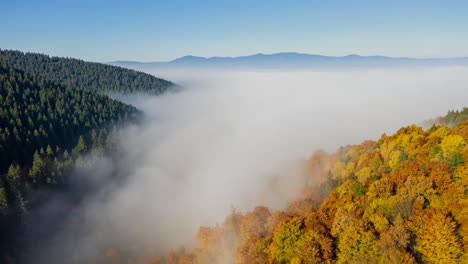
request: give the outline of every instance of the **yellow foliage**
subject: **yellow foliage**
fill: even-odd
[[[413,222],[410,224],[410,228],[416,233],[416,243],[415,248],[422,256],[422,260],[428,263],[460,263],[461,258],[463,251],[460,239],[456,233],[456,224],[451,217],[444,214],[440,211],[433,210],[428,212],[423,212],[412,217]]]
[[[331,171],[332,171],[333,175],[334,175],[334,179],[339,180],[343,180],[346,175],[345,166],[345,164],[344,163],[340,161],[341,162],[336,162]]]
[[[399,163],[400,161],[400,157],[402,154],[403,153],[399,150],[393,151],[388,162],[389,167],[392,169],[396,167]]]
[[[313,230],[309,230],[303,235],[299,239],[296,243],[295,247],[296,251],[296,255],[290,263],[297,263],[301,264],[302,263],[312,264],[317,263],[323,263],[323,259],[321,255],[320,235]]]
[[[367,255],[373,252],[374,245],[376,241],[376,237],[372,231],[368,231],[360,222],[355,225],[350,225],[342,231],[339,235],[338,246],[337,244],[338,252],[338,263],[345,263],[352,259],[356,257],[362,257]]]
[[[369,219],[372,223],[371,216],[376,214],[384,216],[387,220],[392,217],[393,217],[397,206],[400,201],[399,200],[400,197],[392,196],[392,197],[388,199],[378,198],[372,200],[366,209],[364,213],[364,217]],[[381,221],[386,221],[382,219],[381,219]],[[385,225],[383,222],[381,224]],[[384,227],[386,226],[381,226]]]
[[[355,175],[357,178],[359,182],[363,183],[367,181],[371,175],[372,170],[371,169],[370,167],[365,167],[355,173]]]
[[[296,244],[299,239],[303,233],[303,219],[298,217],[293,217],[295,218],[286,219],[279,224],[274,233],[273,237],[273,241],[270,246],[268,250],[270,256],[272,260],[281,263],[290,262],[296,254]]]
[[[339,236],[342,232],[350,226],[355,225],[355,224],[358,220],[357,216],[355,214],[349,213],[345,213],[341,212],[336,214],[331,230],[331,235],[335,237]]]
[[[371,169],[375,171],[376,170],[378,170],[383,163],[379,155],[373,155],[375,156],[371,159],[370,163]]]
[[[386,177],[383,178],[371,184],[369,188],[368,196],[372,198],[377,198],[375,197],[382,198],[387,198],[392,195],[393,189],[393,183]]]
[[[440,209],[446,207],[446,199],[445,197],[441,197],[440,195],[433,194],[429,196],[428,199],[430,203],[430,207],[433,208],[438,208]]]
[[[373,225],[375,229],[379,232],[381,232],[389,228],[389,222],[387,218],[383,215],[379,213],[375,213],[377,214],[371,214],[368,218],[368,219]]]
[[[444,154],[444,156],[448,154],[453,153],[461,152],[465,145],[465,141],[462,136],[456,135],[449,135],[443,139],[440,145],[441,148]]]
[[[449,128],[445,126],[440,126],[440,127],[431,133],[428,137],[430,138],[434,137],[438,137],[443,138],[449,135],[450,133],[450,128]]]
[[[459,166],[454,172],[454,177],[457,178],[463,179],[468,178],[468,166],[466,165],[462,166]]]
[[[435,193],[434,189],[432,187],[432,182],[429,178],[422,176],[417,176],[409,175],[403,187],[398,190],[397,193],[403,197],[413,199],[417,199],[415,198],[422,197],[418,199],[421,199],[426,198]]]
[[[394,141],[385,141],[380,148],[380,153],[382,156],[384,160],[384,161],[388,161],[390,158],[391,153],[395,150],[396,146],[396,142]]]

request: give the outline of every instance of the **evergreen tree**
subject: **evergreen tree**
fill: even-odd
[[[18,164],[11,164],[8,170],[7,177],[7,178],[11,185],[16,186],[14,187],[19,186],[19,185],[21,181],[21,170]]]
[[[46,164],[45,162],[37,151],[36,150],[33,157],[33,161],[31,169],[29,172],[29,177],[36,183],[43,181],[46,175]]]
[[[86,152],[87,148],[87,145],[85,140],[83,136],[80,136],[78,140],[78,142],[73,150],[73,153],[77,154]]]

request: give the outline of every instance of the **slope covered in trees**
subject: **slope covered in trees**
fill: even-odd
[[[105,64],[88,62],[81,60],[69,58],[51,57],[46,55],[35,53],[25,53],[18,51],[4,50],[0,50],[0,64],[5,64],[35,76],[39,75],[46,79],[63,83],[77,87],[81,89],[88,89],[103,92],[113,92],[130,93],[141,92],[155,94],[159,94],[167,90],[173,83],[153,76],[148,74]]]
[[[188,253],[183,250],[171,252],[163,258],[156,258],[148,263],[250,263],[462,263],[467,260],[468,234],[468,121],[464,121],[452,128],[444,126],[434,126],[426,131],[414,125],[403,128],[391,136],[384,135],[377,141],[367,141],[361,144],[343,147],[333,154],[318,152],[304,162],[305,176],[308,182],[297,200],[291,202],[284,211],[272,211],[262,205],[244,214],[234,211],[222,225],[214,227],[201,227],[197,235],[199,247]]]
[[[169,89],[173,83],[143,73],[97,63],[92,63],[74,59],[53,57],[39,54],[0,50],[0,262],[15,263],[24,255],[24,243],[34,243],[35,236],[30,234],[51,235],[53,231],[48,228],[42,228],[34,223],[40,210],[59,195],[61,202],[68,204],[70,208],[78,204],[90,193],[94,191],[84,179],[76,179],[77,172],[87,168],[104,156],[111,158],[120,155],[114,144],[115,136],[120,125],[138,120],[141,113],[133,106],[124,104],[104,94],[110,92],[159,94]],[[64,225],[59,219],[68,215],[57,208],[48,212],[58,217],[50,221],[51,225]],[[96,149],[100,151],[90,151]]]
[[[439,117],[425,122],[426,125],[430,126],[434,124],[438,125],[442,125],[452,127],[461,122],[468,120],[468,107],[465,107],[461,110],[451,110],[444,116]]]
[[[105,147],[111,145],[112,136],[115,132],[115,127],[121,122],[132,120],[140,113],[136,108],[90,90],[85,90],[51,81],[45,80],[38,76],[33,76],[4,65],[0,67],[0,231],[2,235],[0,241],[0,254],[7,246],[11,246],[12,239],[8,233],[22,224],[21,216],[26,215],[29,209],[36,202],[27,197],[35,190],[42,190],[53,186],[62,187],[66,183],[69,170],[73,167],[74,161],[93,147]]]
[[[77,144],[79,136],[88,134],[94,129],[96,134],[98,128],[111,125],[117,122],[126,120],[137,115],[138,111],[135,107],[127,105],[103,95],[98,94],[92,91],[80,89],[44,79],[40,77],[34,77],[9,67],[0,66],[0,172],[5,172],[12,163],[22,166],[31,165],[34,152],[38,151],[52,153],[58,150],[70,149]]]

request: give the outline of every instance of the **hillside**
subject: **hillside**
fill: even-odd
[[[52,148],[69,149],[75,145],[80,135],[85,135],[92,130],[121,121],[126,120],[137,114],[136,108],[119,102],[106,96],[98,94],[92,91],[79,89],[28,75],[21,71],[0,65],[0,172],[4,172],[12,162],[22,166],[31,164],[34,152],[41,149]]]
[[[22,217],[27,215],[29,210],[35,208],[40,200],[47,201],[47,195],[40,199],[32,198],[33,190],[44,191],[54,186],[65,190],[64,185],[67,181],[75,160],[94,147],[108,147],[112,142],[113,128],[121,122],[134,120],[139,112],[135,107],[121,103],[104,95],[88,90],[84,90],[47,80],[37,76],[31,76],[21,71],[5,66],[0,66],[0,231],[2,235],[0,241],[0,257],[6,251],[17,250],[13,243],[24,221]]]
[[[445,116],[441,116],[424,122],[424,125],[427,126],[438,125],[442,125],[446,126],[453,127],[459,123],[468,120],[468,107],[465,107],[461,110],[452,110],[448,112]]]
[[[468,120],[453,127],[435,126],[426,131],[414,125],[402,128],[392,136],[383,135],[378,141],[366,141],[361,144],[343,147],[333,154],[318,152],[304,163],[306,184],[296,200],[291,202],[284,211],[272,211],[262,205],[244,214],[234,211],[223,224],[215,227],[201,227],[197,235],[199,247],[188,253],[183,250],[171,252],[164,258],[154,258],[150,263],[316,263],[461,263],[466,257],[468,242]]]
[[[82,199],[87,192],[69,193],[70,188],[69,181],[76,162],[93,148],[111,149],[116,131],[121,123],[132,122],[141,114],[136,108],[89,89],[81,89],[54,81],[47,80],[38,75],[31,75],[0,63],[0,235],[0,263],[11,262],[11,257],[19,255],[22,247],[17,244],[21,240],[24,229],[33,228],[34,224],[25,222],[30,212],[49,202],[49,197],[57,193],[62,193],[61,199]],[[38,192],[43,194],[38,196]]]
[[[51,57],[46,55],[35,53],[25,53],[18,51],[4,50],[0,50],[0,65],[5,64],[25,72],[26,73],[34,76],[39,75],[43,78],[78,87],[78,88],[104,92],[137,93],[136,92],[156,94],[162,93],[172,86],[172,82],[161,79],[148,74],[122,68],[99,63],[88,62],[81,60],[69,58]]]

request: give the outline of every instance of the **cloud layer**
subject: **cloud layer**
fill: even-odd
[[[340,146],[359,143],[367,139],[378,139],[382,133],[392,133],[403,126],[443,114],[448,110],[464,107],[468,96],[468,68],[429,68],[425,69],[361,70],[351,71],[317,72],[159,72],[154,74],[182,84],[184,88],[178,92],[158,97],[137,96],[120,98],[125,101],[134,104],[146,113],[142,124],[124,129],[119,136],[119,146],[124,152],[118,160],[103,157],[92,170],[77,172],[77,176],[85,179],[98,187],[98,191],[69,213],[63,231],[57,232],[44,251],[48,262],[56,262],[67,252],[77,261],[100,246],[106,244],[134,246],[155,253],[184,245],[191,246],[198,226],[220,223],[233,207],[243,212],[259,204],[281,209],[299,191],[302,180],[297,171],[297,163],[319,149],[333,151]],[[120,181],[113,180],[113,174],[124,174]]]

